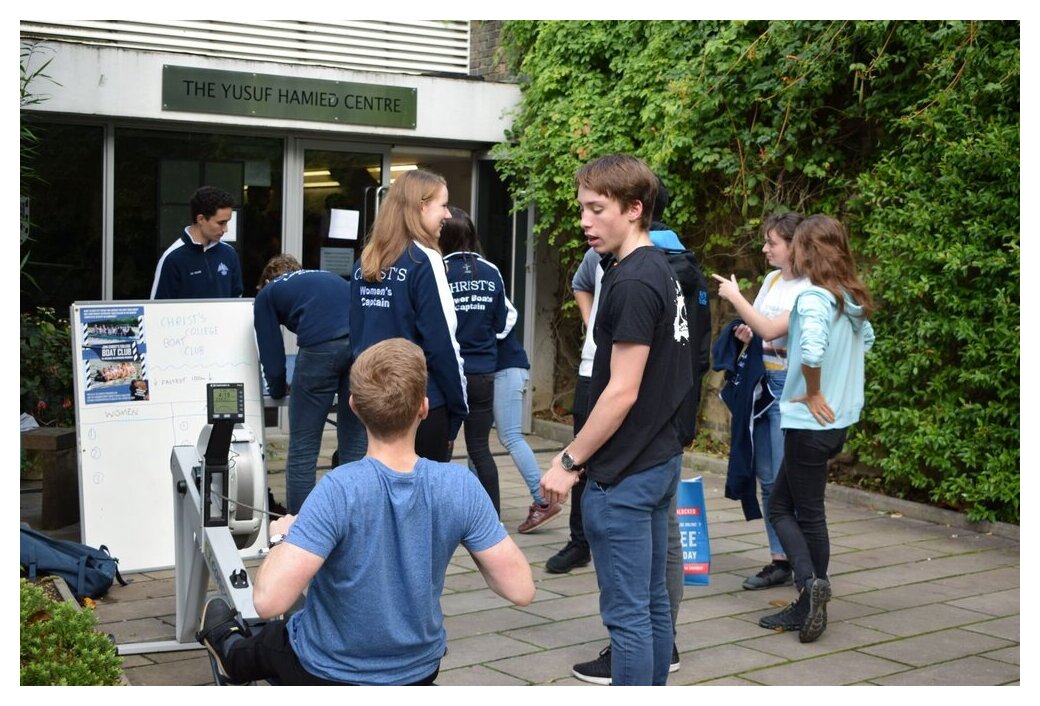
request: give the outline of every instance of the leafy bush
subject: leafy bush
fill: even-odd
[[[931,100],[900,124],[905,142],[860,178],[865,252],[873,261],[868,281],[883,304],[874,318],[879,344],[868,360],[868,413],[853,444],[863,461],[883,469],[885,488],[898,494],[921,494],[938,503],[966,511],[970,519],[1018,522],[1020,515],[1019,454],[1020,402],[1020,261],[1019,58],[1016,27],[984,22],[957,51],[939,55],[927,71],[935,88]]]
[[[20,685],[119,685],[122,674],[121,661],[111,640],[95,630],[96,619],[92,609],[77,610],[71,603],[50,600],[41,587],[22,578],[20,594],[21,637],[20,664]]]
[[[965,510],[971,519],[1019,520],[1019,136],[1020,24],[1016,21],[524,21],[505,22],[502,47],[512,73],[520,78],[523,99],[495,162],[520,207],[534,203],[540,216],[535,230],[556,250],[561,266],[560,300],[569,299],[568,279],[584,252],[572,178],[581,163],[618,150],[639,155],[666,182],[672,197],[664,218],[699,255],[706,272],[734,273],[757,282],[764,272],[757,229],[763,214],[782,209],[828,213],[845,221],[877,302],[878,345],[868,361],[866,409],[848,445],[862,461],[883,469],[885,490]],[[577,324],[566,328],[554,320],[552,330],[571,333],[558,339],[556,367],[574,368],[567,351],[580,345]],[[715,307],[717,326],[726,318],[725,307]]]
[[[57,317],[54,309],[39,306],[34,314],[21,314],[20,370],[21,374],[20,404],[21,411],[33,415],[41,425],[73,426],[75,421],[72,374],[71,331],[69,321]]]

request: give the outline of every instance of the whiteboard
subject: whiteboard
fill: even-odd
[[[265,452],[260,370],[254,336],[252,299],[215,300],[190,300],[75,302],[71,308],[82,542],[91,546],[106,545],[120,563],[120,571],[129,572],[172,567],[175,562],[173,479],[170,464],[173,445],[195,446],[206,420],[206,384],[210,382],[244,382],[246,423]],[[266,541],[262,530],[252,545],[242,549],[242,557],[255,556]]]

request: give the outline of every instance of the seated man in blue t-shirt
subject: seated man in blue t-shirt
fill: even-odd
[[[258,616],[270,620],[290,609],[309,584],[304,608],[287,619],[272,619],[251,635],[222,597],[208,601],[197,638],[212,652],[222,676],[234,684],[269,678],[288,685],[354,684],[363,685],[433,684],[446,648],[446,635],[439,601],[449,560],[460,543],[469,551],[492,591],[518,605],[529,605],[535,594],[529,563],[502,526],[487,495],[473,474],[463,466],[429,461],[414,453],[415,430],[428,412],[426,362],[421,348],[399,337],[373,345],[359,356],[352,369],[350,404],[368,430],[368,457],[330,471],[309,495],[298,516],[288,515],[270,524],[272,550],[257,571],[252,595]]]

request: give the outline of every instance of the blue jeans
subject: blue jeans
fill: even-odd
[[[349,407],[349,374],[352,361],[352,352],[348,336],[299,349],[296,360],[289,397],[288,412],[290,429],[288,455],[286,466],[286,506],[290,513],[297,514],[316,481],[316,467],[324,428],[334,398],[338,393],[337,422],[337,437],[340,462],[345,463],[364,457],[367,440],[364,428]],[[360,446],[359,439],[366,444]]]
[[[582,497],[582,513],[585,531],[595,565],[600,594],[601,617],[611,636],[612,684],[617,685],[666,685],[673,641],[672,617],[666,585],[666,569],[669,538],[669,513],[680,477],[682,455],[678,454],[666,462],[630,476],[611,486],[604,486],[589,479]]]
[[[539,490],[541,473],[534,454],[521,431],[523,400],[529,378],[529,370],[524,368],[506,368],[495,373],[494,390],[494,421],[499,441],[509,452],[515,465],[521,474],[535,502],[541,505],[545,504]]]
[[[761,490],[761,501],[765,527],[771,553],[774,556],[785,557],[784,550],[769,517],[768,503],[783,459],[784,443],[784,436],[781,424],[779,401],[784,386],[786,375],[786,370],[772,371],[766,370],[766,380],[775,400],[763,415],[756,419],[753,430],[754,468]]]

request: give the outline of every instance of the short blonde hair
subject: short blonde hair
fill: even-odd
[[[350,387],[356,413],[371,434],[380,439],[396,438],[407,432],[416,420],[426,394],[427,380],[427,369],[425,355],[419,346],[403,338],[389,338],[373,345],[360,354],[353,364],[350,374]]]

